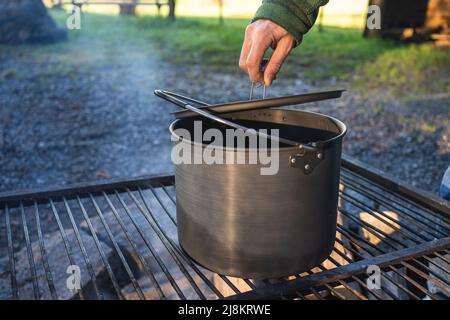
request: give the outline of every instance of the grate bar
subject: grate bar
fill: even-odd
[[[145,271],[150,280],[152,284],[155,288],[157,292],[160,299],[166,299],[166,297],[154,275],[151,271],[150,267],[147,262],[144,258],[139,252],[138,248],[136,244],[132,239],[132,237],[128,231],[122,219],[106,193],[102,193],[111,211],[122,229],[124,233],[126,238],[133,248],[139,260],[145,268]],[[126,206],[122,205],[128,215],[128,209]],[[155,256],[152,250],[150,250],[154,258]],[[121,201],[120,197],[118,201]]]
[[[352,276],[351,279],[358,283],[360,285],[366,290],[376,297],[377,299],[382,300],[382,297],[380,296],[374,291],[368,288],[367,284],[362,281],[356,276]],[[336,247],[335,251],[344,259],[349,263],[353,262],[352,261],[352,260],[348,258],[345,254],[338,249]],[[340,263],[336,261],[333,257],[329,257],[330,261],[337,267],[343,266]],[[393,296],[390,295],[390,296],[393,300]]]
[[[301,300],[307,300],[307,299],[304,295],[299,292],[296,292],[297,297]]]
[[[325,300],[321,293],[321,291],[318,291],[318,289],[314,287],[309,288],[309,290],[320,300]],[[345,297],[342,295],[334,289],[334,288],[327,284],[324,285],[327,290],[332,292],[338,297],[341,299]],[[309,275],[316,274],[312,271],[307,271],[306,274]],[[295,291],[296,295],[298,291]]]
[[[22,223],[26,245],[28,258],[30,270],[31,271],[33,290],[34,294],[34,298],[40,300],[40,292],[38,283],[37,278],[37,272],[35,263],[31,246],[30,238],[28,228],[27,222],[25,217],[25,213],[22,201],[20,203],[20,209],[22,221]]]
[[[136,243],[132,239],[132,238],[127,230],[123,221],[120,217],[114,206],[109,199],[105,193],[104,197],[108,204],[112,212],[122,229],[127,239],[130,243],[134,250],[139,260],[145,268],[146,273],[157,292],[161,300],[162,299],[167,299],[151,270],[148,264],[144,258],[139,253]]]
[[[367,297],[366,297],[361,294],[357,292],[352,288],[344,281],[339,279],[338,283],[340,284],[353,294],[354,296],[360,300],[367,300]],[[334,248],[332,254],[325,260],[330,262],[336,267],[343,266],[333,258],[333,253],[335,253],[339,254],[337,248]],[[323,263],[316,267],[323,271],[327,270]]]
[[[51,295],[51,296],[53,300],[57,300],[58,298],[56,291],[56,289],[54,285],[53,278],[49,265],[47,254],[45,247],[45,244],[43,238],[41,225],[39,212],[38,205],[36,201],[33,202],[34,208],[37,231],[40,249],[42,259],[47,281]]]
[[[7,204],[5,204],[5,212],[6,230],[7,236],[8,250],[10,267],[11,281],[11,286],[13,299],[16,300],[19,298],[16,274],[14,256],[14,252],[12,242],[12,238],[11,225],[9,208]]]
[[[428,296],[432,298],[433,300],[437,300],[437,298],[430,292],[416,281],[407,275],[394,268],[393,266],[389,266],[389,268],[393,270],[397,274],[404,279],[410,284],[411,284],[418,289],[423,293]]]
[[[338,283],[342,285],[344,287],[350,292],[359,300],[369,300],[365,296],[358,292],[345,282],[345,280],[338,280]],[[318,267],[322,272],[327,270],[323,265],[319,265]],[[329,257],[329,261],[332,262],[332,260],[335,260],[331,257]],[[340,264],[333,263],[337,268],[339,265]],[[342,300],[346,300],[345,297],[344,295]],[[328,287],[328,283],[326,286]]]
[[[423,206],[422,201],[413,202],[409,197],[405,197],[403,191],[407,191],[409,194],[409,189],[396,185],[396,192],[382,184],[379,184],[362,175],[358,175],[354,172],[343,170],[342,175],[344,178],[349,175],[357,179],[361,180],[360,184],[372,190],[378,188],[390,196],[389,200],[401,206],[406,208],[432,223],[434,222],[423,213],[425,212],[434,218],[443,219],[448,223],[450,219],[448,215],[450,208],[446,202],[441,199],[437,199],[433,196],[429,194],[425,195],[421,194],[416,200],[427,198],[426,202],[433,202],[433,211],[428,207]],[[397,199],[399,199],[412,207],[411,209],[406,207]],[[434,211],[436,210],[444,214],[437,213]],[[419,209],[424,212],[418,211],[415,207]],[[415,190],[413,194],[418,193]],[[375,177],[372,174],[371,177]]]
[[[428,295],[432,298],[434,298],[433,294],[432,294],[426,289],[415,281],[406,275],[402,274],[401,272],[392,266],[389,266],[390,269],[403,278],[412,284],[418,289],[427,295]],[[369,227],[378,232],[380,232],[386,238],[388,238],[392,240],[395,240],[396,243],[398,243],[404,247],[406,247],[399,242],[399,241],[391,237],[377,228],[373,226]],[[354,221],[360,225],[368,225],[367,223],[353,219]],[[365,229],[378,237],[380,237],[371,231],[372,230]],[[398,248],[392,247],[396,249]],[[378,238],[381,239],[383,238]]]
[[[419,207],[433,216],[440,218],[444,217],[448,221],[450,214],[450,203],[441,198],[439,198],[430,193],[418,189],[402,182],[395,178],[386,176],[386,174],[380,170],[368,166],[354,159],[350,159],[344,156],[342,160],[342,165],[348,172],[352,171],[351,174],[357,174],[361,177],[363,181],[367,181],[370,185],[378,186],[392,196],[397,197],[414,206]]]
[[[368,255],[372,256],[374,255],[365,249],[357,242],[356,243],[354,239],[343,233],[341,233],[342,235],[356,246],[359,247],[367,253]],[[397,282],[396,283],[395,285],[398,287],[406,293],[410,295],[410,291],[408,290],[402,285]],[[386,274],[382,274],[382,277],[394,284],[395,281],[395,280],[388,275]],[[358,256],[361,256],[361,253],[357,251],[352,248],[349,248],[352,252],[353,253]],[[391,297],[395,296],[395,295],[385,288],[384,287],[384,291],[389,291],[388,295],[392,296]],[[415,296],[417,300],[418,299],[420,299],[418,297],[411,293],[411,296]]]
[[[71,265],[76,265],[68,240],[67,235],[62,225],[59,215],[52,199],[53,198],[49,198],[49,203],[52,211],[57,223],[66,251],[69,261]],[[84,298],[82,291],[77,289],[77,292],[80,299],[83,300]]]
[[[360,285],[366,290],[376,297],[378,299],[382,300],[382,297],[378,295],[379,294],[372,290],[367,287],[367,284],[362,281],[356,276],[352,276],[351,279],[358,283]],[[340,250],[337,248],[335,248],[334,251],[345,260],[346,260],[348,264],[354,262],[345,254]],[[338,238],[336,238],[336,242],[340,244],[345,248],[348,250],[355,252],[355,253],[358,257],[360,254],[356,252],[353,248],[347,248],[344,243]],[[336,266],[338,267],[343,266],[331,256],[328,259]],[[393,299],[393,295],[389,294],[392,299]]]
[[[420,298],[394,279],[388,275],[382,274],[385,278],[386,278],[392,283],[403,290],[404,292],[418,300],[420,300]],[[387,254],[386,252],[381,250],[381,249],[376,248],[373,244],[370,243],[358,236],[355,236],[361,241],[375,249],[379,250],[382,254]],[[393,266],[389,266],[387,267],[395,273],[404,278],[404,275],[399,271],[395,268]],[[357,241],[356,243],[354,239],[349,238],[349,240],[356,244],[358,246],[362,248],[362,246]],[[414,286],[418,285],[417,283],[413,284]],[[365,250],[365,251],[371,255],[370,253]],[[419,290],[424,288],[420,287]]]
[[[388,268],[401,277],[406,280],[411,284],[412,284],[418,289],[431,297],[433,297],[434,296],[430,293],[428,291],[415,281],[409,277],[400,272],[400,271],[393,266],[391,265],[392,266],[388,266]],[[390,277],[389,276],[389,281],[393,282],[397,286],[402,288],[403,290],[417,299],[420,300],[420,298],[418,297],[410,291]],[[364,242],[370,246],[374,248],[376,248],[375,246],[361,238],[362,237],[358,237],[359,239],[360,240]],[[387,254],[384,251],[380,250],[383,254]],[[401,263],[404,264],[403,260]]]
[[[256,286],[248,279],[243,279],[244,281],[252,290],[256,288]]]
[[[174,199],[172,195],[171,196],[166,187],[167,186],[161,185],[160,185],[163,190],[171,201],[175,204],[176,204],[176,200]]]
[[[95,274],[94,270],[90,262],[90,260],[87,254],[86,249],[81,238],[78,228],[74,220],[73,214],[65,197],[63,197],[63,201],[70,220],[74,232],[78,243],[83,255],[84,260],[86,264],[94,289],[95,292],[98,299],[103,299],[102,295],[99,291],[97,286]]]
[[[430,241],[434,239],[434,237],[428,238],[421,236],[423,240],[417,240],[418,236],[414,233],[408,233],[404,232],[401,228],[399,228],[388,221],[386,219],[393,221],[401,225],[399,221],[394,220],[387,215],[379,211],[375,211],[368,207],[363,205],[360,201],[355,202],[344,196],[341,197],[348,202],[352,204],[356,207],[366,212],[389,227],[403,235],[410,240],[416,243],[420,243],[426,241]],[[404,228],[407,230],[409,228]]]
[[[202,299],[206,299],[206,298],[197,285],[189,273],[183,265],[183,264],[180,260],[170,244],[166,242],[166,237],[162,236],[160,238],[163,243],[182,272],[187,278],[198,295]],[[142,213],[143,215],[147,217],[147,215],[145,211],[139,202],[133,194],[132,194],[129,189],[126,190],[128,194],[133,200],[136,205]],[[161,207],[165,210],[165,208],[157,197],[157,200]],[[157,229],[152,222],[152,227],[155,233]],[[155,223],[156,221],[152,213],[151,217]],[[147,205],[148,213],[151,211]],[[150,189],[155,196],[153,190],[150,186]],[[149,224],[151,222],[148,220]],[[159,236],[159,231],[158,234]]]
[[[185,297],[181,289],[176,282],[162,260],[159,257],[155,249],[148,240],[143,233],[141,229],[130,212],[128,207],[123,201],[119,194],[115,191],[116,196],[130,219],[148,248],[157,262],[159,266],[171,284],[175,291],[176,291],[180,298],[185,298]],[[113,209],[113,206],[109,199],[107,200],[109,204]],[[106,194],[103,195],[107,198]],[[134,250],[137,252],[137,249]]]
[[[118,298],[122,300],[123,296],[121,292],[116,278],[112,270],[112,268],[101,245],[96,232],[94,228],[83,204],[79,196],[76,196],[77,201],[79,206],[81,210],[86,223],[94,240],[94,242],[99,252],[104,265],[110,278],[115,291]]]
[[[365,204],[363,202],[348,194],[340,193],[342,199],[358,208],[365,210],[370,214],[378,219],[397,231],[404,232],[404,231],[397,227],[392,225],[388,220],[399,225],[406,230],[412,235],[413,235],[415,239],[420,238],[422,239],[417,242],[428,241],[435,239],[433,238],[440,237],[435,234],[429,232],[430,236],[425,236],[421,233],[418,233],[415,231],[408,225],[402,222],[401,219],[395,219],[386,214],[380,210],[376,210]],[[405,220],[410,221],[411,220],[402,216],[401,218]],[[422,230],[428,232],[421,227],[417,226]],[[378,215],[383,217],[386,219],[381,219]]]
[[[90,198],[103,225],[113,246],[119,257],[125,270],[128,275],[130,280],[138,295],[141,300],[144,300],[145,298],[143,291],[132,272],[130,267],[125,258],[122,251],[119,246],[109,227],[97,202],[91,193]]]
[[[415,224],[418,227],[422,228],[427,227],[429,233],[437,232],[445,236],[442,230],[435,227],[436,221],[431,219],[423,213],[418,211],[412,207],[407,207],[403,204],[394,196],[388,197],[378,190],[363,183],[359,183],[345,174],[341,175],[341,181],[345,183],[345,186],[361,194],[365,197],[379,204],[388,208],[391,207],[399,212],[404,216],[408,216],[410,218],[408,221]],[[437,219],[445,221],[447,217],[443,216],[439,216]],[[449,230],[445,225],[441,225],[442,228]],[[434,228],[434,232],[430,230]]]
[[[441,270],[441,272],[448,273],[449,273],[449,271],[448,269],[444,269],[444,267],[437,263],[433,261],[434,260],[428,257],[424,257],[427,261],[435,267]],[[440,276],[430,269],[428,270],[431,272],[433,272],[434,276],[435,276],[439,278],[440,277]],[[440,278],[443,282],[444,280],[450,287],[450,283],[445,280],[441,278]],[[437,258],[437,254],[435,253],[434,254]],[[447,264],[448,266],[448,263]]]
[[[437,279],[434,278],[418,269],[412,265],[404,261],[400,263],[404,266],[428,281],[429,281],[445,290],[446,291],[450,294],[450,290],[448,286],[448,283],[447,285]]]
[[[131,179],[108,179],[108,181],[82,183],[74,184],[57,188],[52,187],[39,189],[20,191],[16,191],[5,193],[0,193],[0,202],[16,203],[23,200],[28,200],[30,199],[47,202],[49,198],[56,198],[64,196],[67,198],[87,197],[91,194],[97,194],[103,192],[125,187],[131,188],[135,188],[139,186],[148,186],[152,185],[156,186],[161,185],[174,185],[174,175],[149,175]]]
[[[158,221],[153,214],[142,192],[141,188],[138,188],[138,191],[146,210],[145,211],[139,202],[129,189],[127,189],[127,192],[153,229],[165,246],[173,256],[177,257],[177,254],[184,259],[184,260],[205,283],[219,298],[223,298],[222,293],[215,287],[213,283],[208,279],[204,275],[191,260],[187,259],[176,244],[165,233],[163,229]],[[159,199],[157,199],[158,203],[169,216],[169,214],[165,207]],[[153,221],[156,227],[149,221],[148,214]],[[150,189],[154,195],[153,189]]]
[[[311,291],[318,300],[323,300],[321,301],[325,300],[323,296],[313,287],[310,288]],[[296,291],[296,294],[298,294],[298,291]]]
[[[361,245],[360,240],[361,241],[367,245],[368,245],[373,249],[377,250],[382,254],[386,254],[386,252],[378,248],[372,244],[363,239],[359,236],[354,234],[353,232],[349,230],[349,233],[353,234],[351,235],[353,236],[348,236],[344,231],[340,233],[344,236],[351,242],[356,246],[362,249],[367,254],[372,257],[377,255],[372,252],[368,251],[368,249]],[[388,275],[383,273],[382,276],[384,278],[399,288],[410,296],[417,300],[421,299],[405,287],[400,283],[395,280],[395,279]],[[397,270],[392,268],[390,269],[395,272]]]
[[[420,262],[415,259],[413,259],[416,263],[422,266],[423,268],[428,269],[429,272],[434,272]],[[383,240],[383,238],[379,237],[379,235],[371,231],[366,229],[366,230],[374,235],[381,240]],[[426,257],[425,258],[425,259],[434,265],[438,265],[437,264],[433,262],[430,258]],[[398,249],[392,245],[389,245],[394,249]],[[361,226],[361,223],[358,221],[357,223]],[[385,253],[384,251],[377,249],[383,253]],[[436,274],[437,277],[441,277],[440,276]],[[404,245],[403,243],[403,247],[407,247]],[[376,248],[375,246],[372,247]],[[438,266],[441,268],[443,267]],[[378,228],[377,230],[379,230]]]
[[[352,214],[342,208],[337,209],[345,216],[350,219],[362,228],[366,230],[380,240],[380,243],[384,243],[391,247],[393,250],[397,250],[403,248],[404,246],[400,241],[393,238],[389,235],[383,231],[378,228],[367,223],[363,221],[361,221],[352,216]],[[395,245],[391,244],[393,243],[397,244]]]
[[[449,245],[447,236],[450,229],[445,203],[422,195],[415,201],[416,190],[397,182],[388,183],[384,177],[374,178],[364,168],[356,170],[344,160],[342,173],[339,212],[344,221],[338,221],[336,242],[332,253],[325,262],[309,271],[296,276],[274,281],[256,281],[252,279],[240,279],[237,283],[233,278],[215,274],[194,263],[179,246],[176,236],[176,197],[173,176],[139,179],[68,187],[57,190],[44,190],[0,195],[0,203],[4,205],[6,234],[4,251],[8,255],[0,262],[9,276],[11,290],[6,293],[14,299],[19,299],[24,281],[33,291],[29,293],[36,299],[43,298],[47,283],[52,299],[58,299],[52,263],[54,252],[49,250],[45,232],[54,232],[56,236],[52,241],[63,240],[64,248],[62,259],[68,258],[71,264],[80,259],[87,268],[89,283],[76,293],[76,298],[85,299],[91,295],[103,300],[113,288],[118,299],[133,298],[135,293],[139,299],[148,298],[147,294],[160,299],[169,299],[169,292],[178,298],[185,299],[189,294],[200,299],[215,297],[221,299],[233,293],[230,299],[263,298],[298,299],[350,299],[354,300],[414,298],[440,299],[450,293],[448,263]],[[378,290],[370,289],[364,278],[368,262],[381,266],[382,287]],[[53,224],[41,225],[47,217],[44,206],[50,208]],[[96,246],[91,249],[90,237],[83,234],[84,228],[80,223],[85,223]],[[45,273],[46,284],[41,283],[41,262]],[[99,267],[92,249],[100,254],[101,260]],[[119,268],[120,278],[116,278],[113,268]],[[141,280],[146,280],[149,286],[144,289]],[[121,290],[132,290],[131,297]]]
[[[420,243],[420,241],[417,241],[413,239],[408,235],[405,233],[400,229],[387,222],[383,219],[383,220],[378,218],[373,211],[372,213],[369,211],[368,213],[377,218],[381,221],[387,225],[388,225],[393,229],[399,232],[407,237],[413,241],[417,242],[415,243]],[[369,210],[360,205],[354,204],[356,206],[363,210]],[[422,266],[422,267],[428,269],[428,268],[418,261],[415,262],[419,264]],[[434,262],[430,259],[426,257],[430,262],[430,263],[434,264]],[[377,211],[377,212],[381,214],[381,212]],[[398,224],[399,222],[395,220]],[[430,270],[428,270],[431,272],[434,272]],[[387,216],[387,217],[389,216],[385,215],[383,216]],[[436,275],[436,276],[440,277],[437,275]],[[432,240],[431,238],[430,240]]]
[[[436,273],[436,272],[432,270],[420,261],[414,258],[413,260],[412,258],[412,262],[419,266],[423,269],[425,269],[428,273],[432,275],[440,281],[450,287],[450,282],[449,282],[440,275]],[[403,262],[401,263],[408,267],[409,266],[416,269],[418,268],[416,268],[407,262]],[[432,259],[430,259],[430,258],[426,256],[422,258],[429,260],[429,263],[432,263]],[[446,273],[449,271],[442,268],[441,270]],[[429,281],[433,282],[432,280]]]
[[[174,224],[174,225],[178,224],[176,222],[176,219],[169,213],[167,209],[163,204],[161,200],[158,195],[157,195],[152,187],[149,188],[149,189],[154,197],[155,197],[161,207],[166,212],[168,216],[172,221]]]
[[[138,189],[139,193],[142,200],[147,211],[146,213],[141,206],[138,206],[148,220],[147,213],[148,213],[157,226],[160,232],[164,238],[168,241],[173,250],[175,250],[189,265],[202,279],[216,294],[219,298],[223,298],[222,294],[204,275],[195,265],[191,260],[185,257],[178,245],[173,242],[165,233],[163,229],[154,215],[153,215],[140,187]],[[173,219],[168,211],[159,199],[157,199],[158,203],[163,209],[163,210],[173,223],[176,227],[177,225],[176,221]],[[224,280],[231,289],[236,293],[240,292],[227,278],[221,275],[222,280]],[[128,192],[135,202],[138,203],[137,199],[136,199],[128,189]],[[155,192],[151,189],[152,194],[156,197]]]
[[[310,287],[312,285],[324,284],[347,278],[349,276],[361,273],[365,271],[368,265],[377,265],[381,268],[387,267],[401,262],[402,260],[420,256],[430,253],[436,250],[444,249],[450,246],[450,237],[427,242],[414,247],[403,249],[398,251],[363,260],[356,262],[330,270],[278,284],[276,284],[271,287],[259,288],[252,291],[240,294],[238,299],[267,299],[273,296],[278,296],[281,294],[288,294],[297,290]],[[232,300],[237,298],[237,296],[227,297]]]
[[[439,237],[447,235],[443,231],[436,228],[435,225],[435,221],[433,221],[424,215],[418,212],[411,209],[408,209],[401,205],[397,205],[398,201],[394,199],[388,199],[383,195],[374,189],[370,188],[372,195],[362,187],[359,187],[355,181],[345,176],[347,175],[342,175],[341,178],[345,183],[345,186],[361,194],[368,199],[369,199],[381,206],[391,207],[395,209],[402,214],[402,217],[410,223],[436,237]],[[415,212],[416,215],[414,216],[407,211]],[[445,225],[440,226],[444,229],[449,230]],[[422,220],[418,220],[419,216]],[[435,231],[431,231],[432,228]],[[436,234],[439,233],[440,235]]]
[[[324,286],[337,297],[342,300],[345,300],[345,296],[338,291],[327,283]],[[342,286],[347,287],[347,284],[344,282],[343,281],[339,281]],[[306,272],[310,275],[315,273],[308,271]],[[358,299],[361,300],[363,299],[361,299],[357,296]],[[347,289],[348,291],[348,288]]]
[[[450,261],[448,260],[443,256],[437,252],[434,254],[447,264],[450,264]],[[446,251],[448,255],[448,251],[446,249]]]

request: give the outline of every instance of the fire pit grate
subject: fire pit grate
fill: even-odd
[[[359,163],[345,159],[342,167],[337,237],[333,253],[326,261],[308,272],[284,279],[268,280],[237,279],[216,274],[196,264],[185,255],[177,242],[174,176],[147,177],[133,180],[108,182],[103,184],[81,185],[58,189],[0,195],[0,299],[231,299],[252,298],[314,299],[448,299],[450,295],[450,208],[447,202],[388,178],[379,172],[367,169]],[[380,266],[379,279],[376,267],[373,274],[367,274],[367,268],[373,265]]]

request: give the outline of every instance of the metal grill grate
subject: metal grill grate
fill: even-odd
[[[208,299],[227,298],[349,299],[447,299],[450,295],[450,267],[449,208],[447,203],[405,187],[346,159],[342,169],[337,237],[334,250],[326,261],[310,271],[284,279],[257,281],[250,279],[238,279],[215,274],[192,262],[182,251],[177,240],[176,228],[174,180],[172,176],[144,178],[130,181],[117,181],[106,184],[82,185],[63,189],[11,194],[0,197],[0,299]],[[372,289],[366,282],[366,269],[371,263],[381,266],[381,289]],[[80,272],[80,290],[70,290],[76,282],[70,281]]]

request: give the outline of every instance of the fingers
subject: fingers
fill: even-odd
[[[266,86],[270,86],[275,78],[281,67],[285,59],[289,54],[293,47],[294,42],[291,36],[286,36],[281,38],[278,42],[274,51],[268,63],[264,73],[264,83]]]
[[[260,67],[265,51],[270,47],[272,43],[272,39],[269,34],[260,32],[254,29],[252,25],[247,28],[244,42],[242,48],[240,57],[239,66],[244,72],[248,73],[251,80],[260,83],[264,82],[264,77]]]
[[[251,42],[252,44],[251,37],[251,25],[247,27],[245,34],[245,36],[241,51],[239,62],[239,66],[243,71],[247,73],[246,61],[248,56],[248,54],[251,48]]]
[[[247,58],[246,63],[247,71],[251,80],[260,83],[264,81],[263,73],[261,69],[261,65],[264,55],[266,51],[270,46],[270,42],[265,41],[257,41],[252,44],[250,51]]]
[[[295,41],[294,37],[285,29],[269,20],[260,19],[248,26],[245,33],[245,37],[242,48],[239,63],[240,68],[249,75],[250,79],[255,82],[263,83],[268,86],[270,86],[278,73],[285,59],[290,52],[294,45]],[[270,60],[264,71],[260,67],[265,53],[269,47],[274,48],[274,51]]]

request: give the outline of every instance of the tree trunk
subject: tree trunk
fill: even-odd
[[[222,26],[224,24],[223,7],[224,3],[222,2],[225,0],[218,0],[219,14],[219,22]]]
[[[132,15],[132,16],[136,15],[136,5],[131,3],[122,3],[124,4],[119,4],[120,11],[120,15]]]
[[[121,15],[130,15],[135,16],[136,14],[136,6],[137,0],[134,0],[130,2],[132,3],[123,3],[119,4],[120,12]]]
[[[175,11],[176,1],[174,0],[170,0],[168,1],[169,5],[169,19],[174,20],[175,20]]]
[[[47,11],[41,0],[2,0],[0,3],[0,43],[10,44],[33,43],[47,43],[59,41],[66,38],[66,32],[57,26]]]

